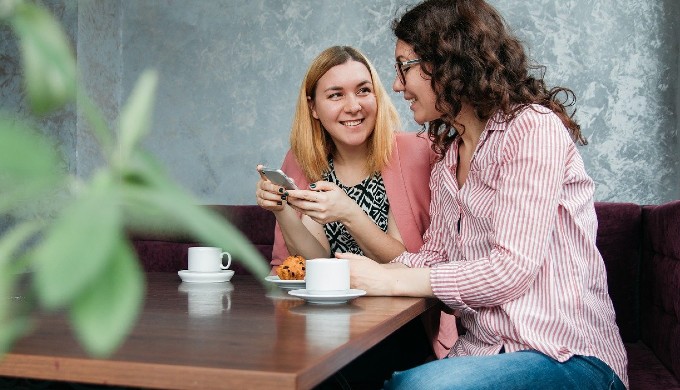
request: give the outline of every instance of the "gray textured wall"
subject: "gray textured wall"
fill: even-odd
[[[310,60],[327,46],[347,43],[364,51],[373,60],[385,84],[392,85],[393,40],[388,23],[411,2],[394,0],[322,0],[186,1],[54,0],[48,2],[75,37],[82,80],[112,124],[138,76],[146,68],[156,68],[160,75],[153,132],[144,145],[167,167],[170,174],[204,203],[254,204],[255,164],[279,165],[287,149],[289,128],[299,83]],[[571,87],[577,95],[577,116],[591,144],[580,149],[589,172],[597,183],[596,200],[654,204],[680,198],[680,77],[679,32],[680,6],[676,0],[535,0],[492,0],[527,46],[533,59],[548,66],[547,82]],[[67,167],[82,176],[88,176],[101,160],[83,120],[71,109],[46,121],[45,132],[54,133],[67,157]],[[7,30],[0,30],[0,104],[22,113],[15,49],[5,38]],[[400,96],[392,94],[406,130],[418,130]]]

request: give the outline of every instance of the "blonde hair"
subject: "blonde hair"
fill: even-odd
[[[318,120],[313,117],[308,102],[308,97],[314,99],[318,81],[327,71],[335,66],[343,64],[349,61],[356,61],[365,65],[369,71],[372,79],[377,108],[375,128],[367,140],[368,146],[368,154],[366,162],[367,171],[374,174],[382,170],[388,163],[392,150],[394,134],[400,127],[400,121],[397,111],[382,84],[375,69],[365,56],[358,50],[348,46],[333,46],[320,53],[312,62],[301,84],[290,136],[291,149],[309,182],[321,180],[322,176],[329,168],[328,157],[335,152],[335,146],[330,136]]]

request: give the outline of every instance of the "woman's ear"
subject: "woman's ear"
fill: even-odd
[[[314,108],[314,102],[310,96],[307,96],[307,100],[308,106],[310,110],[312,115],[315,119],[319,119],[317,114]]]

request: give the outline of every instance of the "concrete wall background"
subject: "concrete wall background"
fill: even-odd
[[[388,24],[412,2],[393,0],[323,0],[185,1],[51,0],[45,3],[57,14],[72,37],[83,82],[112,125],[139,75],[147,68],[156,68],[160,76],[152,131],[144,146],[161,161],[173,178],[207,204],[254,204],[255,164],[279,165],[288,147],[288,134],[299,84],[310,60],[328,45],[348,44],[363,50],[375,64],[385,85],[393,83],[393,38]],[[680,198],[680,76],[679,31],[680,7],[676,0],[537,0],[528,4],[521,0],[491,0],[525,43],[533,59],[547,66],[547,83],[571,87],[577,95],[577,117],[591,144],[580,149],[589,172],[597,183],[596,200],[654,204]],[[87,178],[102,160],[83,120],[72,106],[40,123],[44,132],[53,135],[65,156],[65,166],[72,172]],[[0,28],[0,106],[5,110],[25,115],[16,48],[8,29]],[[392,93],[406,131],[418,131],[404,100]]]

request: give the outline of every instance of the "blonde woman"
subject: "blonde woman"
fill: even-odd
[[[330,257],[336,252],[362,253],[382,263],[388,262],[406,250],[417,250],[422,244],[422,236],[429,223],[429,173],[435,157],[426,138],[410,133],[396,133],[400,125],[398,115],[370,62],[358,50],[345,46],[335,46],[325,50],[312,62],[302,82],[290,138],[291,148],[284,160],[282,170],[295,181],[300,190],[284,190],[263,178],[257,185],[257,201],[260,206],[274,212],[277,219],[277,230],[272,265],[276,265],[290,254],[299,254],[306,258]]]
[[[262,177],[258,182],[256,194],[258,205],[273,212],[277,218],[276,234],[271,265],[276,266],[289,255],[297,254],[307,258],[331,257],[337,252],[365,255],[381,263],[387,263],[405,251],[416,252],[423,244],[422,237],[430,222],[428,210],[430,202],[429,175],[436,158],[428,140],[413,133],[398,132],[400,125],[398,115],[373,66],[362,53],[352,47],[334,46],[323,51],[312,62],[302,82],[290,138],[291,148],[284,159],[282,170],[295,181],[300,190],[285,190]],[[453,317],[447,319],[434,346],[437,356],[445,355],[457,336]]]

